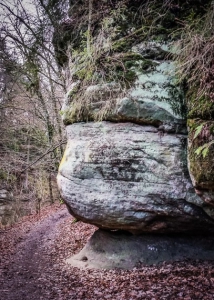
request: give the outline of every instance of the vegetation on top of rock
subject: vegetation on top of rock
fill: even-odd
[[[150,1],[146,0],[142,1],[136,0],[132,1],[128,0],[114,1],[77,1],[70,1],[69,18],[62,20],[60,27],[53,39],[56,53],[57,60],[60,65],[69,64],[70,72],[70,76],[69,80],[72,82],[78,81],[78,89],[70,100],[75,108],[71,114],[82,116],[79,118],[74,118],[68,115],[66,111],[67,116],[64,118],[65,124],[71,124],[73,121],[94,120],[89,114],[85,119],[83,116],[91,102],[86,99],[85,90],[90,85],[116,82],[121,85],[119,94],[132,86],[137,77],[136,75],[137,69],[143,69],[143,66],[148,64],[148,59],[140,54],[136,55],[132,52],[132,48],[138,44],[149,40],[163,43],[171,41],[178,41],[180,38],[179,47],[181,47],[187,27],[201,19],[206,12],[210,7],[211,1],[182,1],[166,0],[162,2],[156,0]],[[176,58],[180,62],[178,74],[182,73],[182,79],[178,82],[182,83],[186,73],[182,61],[184,61],[184,66],[188,66],[187,60],[184,56],[182,50]],[[162,59],[172,57],[172,53],[163,50],[157,55],[149,58],[149,63],[152,60]],[[206,102],[206,106],[211,107]],[[139,65],[139,61],[143,62]]]
[[[214,108],[214,33],[214,2],[210,1],[204,14],[197,15],[194,10],[192,12],[183,24],[183,27],[180,31],[180,39],[178,43],[178,53],[174,56],[177,61],[178,78],[184,83],[186,95],[186,101],[188,113],[189,145],[188,144],[189,167],[190,172],[194,185],[198,189],[202,189],[207,194],[203,196],[205,203],[213,202],[213,197],[212,192],[207,193],[209,189],[213,190],[214,182],[214,163],[213,159],[214,151],[214,134],[213,130]]]
[[[211,120],[214,116],[214,34],[213,36],[214,28],[214,4],[212,1],[209,8],[203,16],[196,16],[194,15],[185,22],[181,33],[181,37],[179,41],[179,52],[176,57],[178,64],[178,74],[181,80],[185,80],[187,84],[187,94],[188,116],[190,118],[199,118]]]

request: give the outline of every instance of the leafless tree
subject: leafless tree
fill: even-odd
[[[0,23],[0,132],[2,138],[0,144],[1,159],[0,176],[0,181],[19,189],[19,195],[25,193],[25,197],[37,197],[39,203],[48,189],[50,201],[54,202],[53,183],[53,178],[63,151],[63,130],[59,113],[63,96],[65,90],[61,67],[56,63],[54,49],[52,43],[53,35],[66,9],[67,1],[43,0],[15,1],[1,0],[0,5],[1,16]],[[47,186],[41,187],[43,181],[47,182]]]

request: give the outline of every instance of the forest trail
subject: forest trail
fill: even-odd
[[[57,204],[44,209],[40,216],[36,215],[25,217],[9,228],[0,229],[0,300],[7,300],[130,300],[214,300],[214,262],[202,261],[188,261],[162,264],[157,266],[140,266],[131,270],[114,270],[78,269],[66,264],[65,260],[72,255],[79,252],[96,229],[97,227],[79,222],[74,222],[74,218],[70,216],[65,206]]]
[[[64,206],[63,209],[55,211],[43,220],[36,221],[34,225],[18,245],[8,264],[6,269],[2,272],[0,280],[0,299],[9,300],[39,299],[42,295],[42,286],[39,280],[42,272],[44,274],[49,269],[51,269],[51,261],[47,257],[47,249],[51,247],[54,242],[54,240],[59,233],[57,229],[63,221],[70,217],[69,213]]]

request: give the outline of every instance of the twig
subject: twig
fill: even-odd
[[[33,165],[35,164],[40,160],[45,157],[45,156],[53,151],[60,146],[67,143],[65,142],[67,141],[63,141],[59,143],[54,147],[49,148],[47,151],[33,162],[26,167],[25,169],[20,172],[20,175],[23,173],[29,168]]]

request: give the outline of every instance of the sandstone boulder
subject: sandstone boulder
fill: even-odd
[[[101,228],[112,229],[121,229],[136,233],[147,232],[178,232],[213,231],[213,222],[200,206],[202,201],[193,188],[187,169],[185,136],[166,133],[162,135],[154,126],[141,126],[131,123],[118,123],[106,122],[94,123],[90,122],[73,124],[67,127],[68,143],[59,169],[58,182],[61,194],[69,208],[70,212],[77,218],[86,222],[94,224]]]
[[[214,232],[213,187],[213,151],[209,151],[210,165],[206,173],[207,163],[199,161],[194,162],[195,147],[191,147],[197,125],[192,132],[186,125],[187,119],[203,118],[195,114],[197,101],[190,104],[185,97],[187,88],[178,83],[174,55],[180,51],[176,41],[179,36],[174,35],[181,23],[176,21],[182,17],[184,24],[192,15],[192,11],[199,15],[206,12],[200,5],[187,4],[173,7],[172,3],[155,1],[151,6],[149,1],[128,1],[104,1],[99,11],[100,2],[93,3],[93,12],[97,9],[99,13],[91,19],[91,37],[88,31],[88,19],[83,17],[89,8],[83,4],[76,11],[72,5],[69,12],[71,17],[81,20],[80,26],[75,22],[71,22],[67,32],[72,40],[68,47],[68,40],[64,39],[65,51],[68,55],[66,61],[67,92],[62,110],[63,119],[67,132],[68,142],[58,175],[58,183],[61,194],[70,211],[76,218],[109,230],[126,230],[133,233],[154,232]],[[183,10],[183,15],[178,16],[175,7]],[[59,40],[63,46],[63,35]],[[161,18],[154,18],[157,12]],[[209,115],[209,109],[205,115]]]

